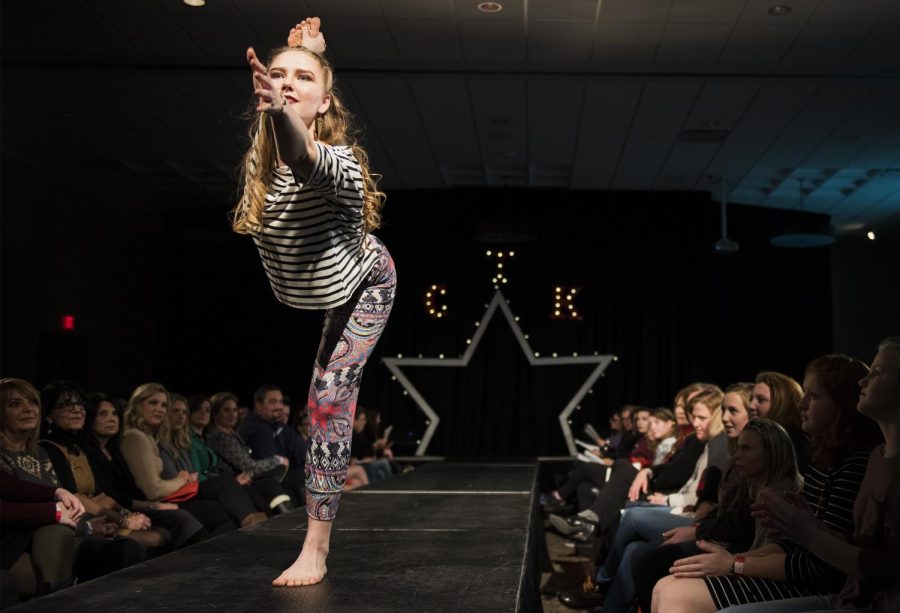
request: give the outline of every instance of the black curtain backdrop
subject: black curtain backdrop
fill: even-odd
[[[832,347],[829,249],[777,249],[768,244],[771,225],[796,213],[735,205],[730,212],[731,236],[741,243],[741,252],[729,257],[713,254],[712,246],[719,234],[719,206],[697,193],[595,193],[499,190],[392,192],[380,235],[396,259],[399,292],[389,326],[366,369],[360,403],[383,411],[384,422],[395,424],[394,437],[413,446],[425,430],[425,419],[379,359],[384,355],[460,356],[495,290],[491,281],[498,260],[486,256],[486,250],[516,251],[503,270],[510,281],[501,287],[532,347],[543,356],[606,353],[619,356],[572,417],[576,433],[589,421],[602,428],[609,410],[623,403],[669,405],[676,389],[695,379],[723,384],[752,379],[758,370],[773,369],[801,378],[804,364]],[[246,401],[259,383],[279,383],[291,397],[305,401],[322,321],[321,313],[296,311],[275,302],[250,238],[229,235],[224,211],[171,210],[165,219],[166,241],[154,373],[174,390],[189,393],[232,389]],[[404,371],[442,418],[429,454],[517,456],[556,455],[567,451],[556,416],[591,371],[591,365],[530,367],[502,314],[497,312],[468,368],[404,367]],[[475,241],[476,228],[485,223],[534,231],[532,242],[503,246]],[[582,321],[551,320],[556,285],[582,287],[575,300]],[[423,296],[433,283],[447,286],[445,319],[428,317]]]

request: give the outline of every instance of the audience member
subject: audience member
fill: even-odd
[[[219,392],[211,397],[212,423],[207,429],[206,442],[219,458],[228,464],[234,473],[239,474],[246,473],[252,478],[257,487],[269,501],[270,508],[279,513],[286,513],[297,506],[281,483],[286,473],[289,462],[284,456],[274,456],[258,460],[253,458],[250,450],[236,431],[238,420],[238,398],[229,392]]]
[[[858,417],[859,388],[855,383],[867,375],[868,369],[863,363],[845,356],[824,356],[813,361],[807,368],[801,402],[803,431],[810,437],[811,460],[804,476],[803,499],[819,522],[834,534],[847,540],[853,533],[852,509],[873,447],[873,434]],[[697,544],[705,553],[681,559],[674,563],[671,575],[660,580],[654,589],[651,603],[654,612],[681,611],[711,612],[728,606],[826,594],[846,579],[845,573],[790,539],[789,536],[737,556],[718,544],[702,541]]]
[[[120,450],[138,487],[150,501],[174,502],[194,515],[213,536],[235,529],[236,525],[218,502],[197,499],[199,474],[183,469],[172,475],[164,474],[164,466],[158,444],[169,437],[169,423],[167,415],[171,397],[165,387],[157,383],[147,383],[136,388],[129,399],[124,418],[125,430],[121,437]]]
[[[188,400],[181,395],[171,394],[172,402],[168,414],[169,427],[165,437],[159,443],[160,454],[163,461],[162,478],[172,478],[182,470],[198,475],[198,499],[218,502],[227,513],[243,528],[266,521],[267,500],[252,486],[252,477],[245,473],[235,475],[231,470],[223,471],[214,452],[196,437],[192,436],[188,421]]]

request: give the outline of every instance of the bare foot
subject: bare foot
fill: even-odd
[[[321,582],[324,578],[327,572],[325,561],[328,553],[328,549],[322,549],[305,545],[296,561],[272,582],[272,586],[298,586],[311,585]]]

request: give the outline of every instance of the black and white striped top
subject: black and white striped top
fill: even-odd
[[[838,592],[844,584],[846,574],[787,539],[774,541],[786,553],[785,564],[785,581],[738,575],[710,576],[703,578],[717,609],[744,604]],[[865,473],[871,448],[852,449],[835,467],[825,470],[809,464],[804,476],[803,496],[817,517],[831,532],[848,540],[852,538],[854,528],[853,507]]]
[[[871,451],[871,446],[852,450],[838,465],[829,470],[822,470],[810,463],[804,476],[803,495],[818,519],[834,533],[850,539],[854,532],[853,510],[855,501],[863,480]],[[845,574],[788,540],[780,540],[776,542],[788,553],[785,565],[786,579],[788,583],[826,591],[837,591],[845,579]]]
[[[347,302],[377,261],[377,253],[365,249],[363,209],[363,180],[359,165],[350,146],[332,146],[316,143],[318,154],[317,161],[306,183],[297,179],[288,167],[276,168],[263,210],[261,231],[253,235],[266,273],[276,298],[289,306],[302,309],[327,309],[339,306]]]

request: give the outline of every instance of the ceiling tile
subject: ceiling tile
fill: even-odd
[[[594,21],[598,6],[602,5],[602,0],[528,0],[528,20],[579,20]]]
[[[673,4],[673,0],[603,0],[598,21],[627,23],[632,22],[667,23],[670,9]]]
[[[742,23],[736,25],[719,58],[719,64],[739,63],[744,64],[775,65],[780,62],[797,38],[802,28],[802,24],[746,24]]]
[[[665,29],[656,57],[656,62],[705,63],[714,63],[717,58],[731,31],[731,26],[719,24],[668,24]]]
[[[446,22],[437,20],[389,20],[389,27],[396,43],[400,58],[407,59],[430,60],[455,60],[463,58],[460,42],[455,28],[448,28]]]
[[[490,22],[467,21],[460,23],[460,32],[465,60],[525,60],[526,54],[524,27],[521,23],[504,21]]]

